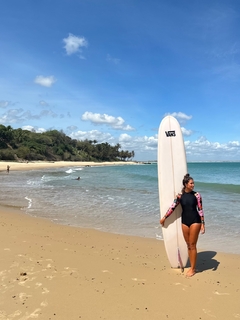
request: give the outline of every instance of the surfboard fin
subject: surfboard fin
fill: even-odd
[[[184,267],[182,261],[180,251],[178,247],[178,259],[179,265],[181,269],[182,274],[184,271]]]

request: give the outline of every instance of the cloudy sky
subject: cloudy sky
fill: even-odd
[[[184,136],[188,161],[240,161],[240,2],[235,0],[181,0],[43,0],[39,1],[23,0],[10,0],[1,2],[0,20],[0,124],[41,132],[51,129],[63,130],[70,137],[78,139],[89,139],[112,144],[120,143],[124,150],[135,151],[135,160],[153,160],[157,158],[157,134],[161,119],[167,114],[172,114],[179,120]]]

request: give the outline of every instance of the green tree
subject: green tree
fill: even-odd
[[[63,131],[51,130],[41,133],[19,129],[14,129],[10,126],[5,127],[4,125],[0,125],[0,143],[1,159],[8,160],[17,159],[34,160],[45,160],[56,161],[60,160],[81,161],[116,161],[120,159],[125,160],[134,157],[134,151],[131,152],[120,150],[121,146],[119,143],[115,145],[111,145],[107,142],[103,143],[97,143],[97,140],[89,140],[79,141],[75,139],[72,139],[66,135]]]

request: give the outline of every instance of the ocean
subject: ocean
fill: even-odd
[[[28,215],[50,219],[56,223],[79,227],[97,229],[107,232],[151,238],[162,241],[162,231],[159,222],[159,208],[157,170],[157,163],[151,164],[122,165],[114,166],[69,167],[39,170],[19,171],[11,171],[10,174],[1,173],[0,196],[0,204],[4,206],[11,206],[19,208]],[[198,247],[205,250],[240,254],[240,163],[227,162],[219,163],[188,163],[188,171],[195,181],[195,190],[201,193],[203,200],[203,206],[205,214],[206,233],[199,236]],[[81,180],[75,180],[79,176]]]

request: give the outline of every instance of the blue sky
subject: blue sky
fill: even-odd
[[[172,114],[179,120],[183,131],[188,161],[240,161],[240,2],[235,0],[210,1],[204,0],[179,1],[175,0],[43,0],[39,1],[23,0],[10,0],[1,2],[0,22],[0,123],[7,126],[32,130],[39,132],[51,129],[62,130],[72,138],[95,140],[112,144],[120,143],[124,150],[135,151],[135,160],[153,160],[157,158],[157,135],[160,122],[166,114]]]

